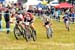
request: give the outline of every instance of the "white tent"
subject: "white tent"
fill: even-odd
[[[19,0],[4,0],[9,3],[9,2],[11,3],[14,2],[15,3]]]
[[[49,3],[50,6],[54,6],[59,5],[59,1],[58,0],[54,0]]]
[[[23,4],[23,7],[27,7],[26,8],[27,11],[29,9],[29,5],[35,6],[39,4],[40,2],[41,4],[41,1],[35,0],[28,0],[27,3]]]
[[[40,3],[42,1],[33,0],[31,0],[26,3],[24,4],[27,5],[36,5]]]

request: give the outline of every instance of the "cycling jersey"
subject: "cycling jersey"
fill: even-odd
[[[50,23],[49,20],[48,15],[47,17],[44,13],[43,15],[44,17],[42,19],[45,25],[48,25]]]
[[[33,19],[33,15],[31,13],[27,12],[26,16],[24,18],[24,22],[31,22]]]
[[[18,14],[17,16],[16,14],[16,20],[21,21],[25,20],[24,19],[22,14]]]
[[[63,17],[65,23],[67,22],[65,21],[69,21],[69,19],[68,15],[66,15]]]
[[[26,16],[29,16],[32,20],[33,16],[32,13],[27,12]]]

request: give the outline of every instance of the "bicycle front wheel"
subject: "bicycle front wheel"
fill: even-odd
[[[51,28],[48,28],[47,31],[47,37],[48,39],[53,36],[52,35],[53,32]]]
[[[20,29],[17,27],[15,27],[14,30],[14,35],[17,40],[18,40],[21,33]]]
[[[32,35],[33,41],[36,41],[36,37],[37,39],[36,35],[36,31],[32,31]]]

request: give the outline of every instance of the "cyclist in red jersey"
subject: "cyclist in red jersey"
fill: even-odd
[[[34,31],[36,34],[36,30],[34,29],[35,27],[34,26],[34,22],[35,18],[32,13],[28,12],[25,11],[24,14],[24,22],[29,22],[30,24],[30,26],[33,32]]]

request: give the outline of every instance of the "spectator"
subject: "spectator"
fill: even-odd
[[[74,23],[75,14],[74,11],[71,15],[72,19],[72,23]]]
[[[60,17],[61,13],[60,9],[58,9],[58,20],[60,23]]]
[[[5,8],[4,17],[6,25],[7,35],[10,31],[10,23],[9,20],[10,22],[10,18],[9,15],[10,17],[9,9],[7,8]]]
[[[1,23],[2,25],[1,19],[2,21],[2,14],[1,13],[2,13],[0,9],[0,30],[0,32],[2,28]]]
[[[2,20],[1,22],[2,18],[2,3],[0,3],[0,31],[2,31],[2,25],[1,27],[2,24]]]

